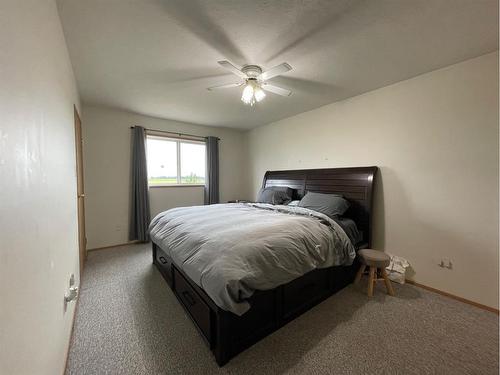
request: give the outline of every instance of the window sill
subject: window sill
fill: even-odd
[[[149,188],[165,188],[172,187],[203,187],[206,185],[202,184],[167,184],[163,185],[149,185]]]

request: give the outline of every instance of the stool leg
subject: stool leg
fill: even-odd
[[[385,268],[384,267],[381,271],[385,284],[387,291],[389,295],[394,296],[395,294],[391,284],[391,282],[388,278]]]
[[[373,295],[374,280],[376,269],[376,267],[370,266],[369,273],[369,277],[368,292],[368,296],[370,297],[374,296]]]
[[[360,280],[366,268],[366,265],[362,264],[359,269],[357,273],[355,278],[354,283],[355,284],[359,283]]]

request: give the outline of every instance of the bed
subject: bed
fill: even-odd
[[[168,243],[162,242],[153,236],[153,262],[159,270],[213,353],[219,366],[223,366],[233,357],[256,342],[284,325],[323,300],[351,283],[359,266],[357,260],[345,263],[341,260],[323,263],[323,267],[310,270],[301,276],[283,279],[284,283],[271,289],[256,290],[241,299],[241,287],[239,298],[243,301],[232,306],[223,305],[215,292],[207,287],[202,290],[200,281],[195,274],[178,259],[176,254],[170,251]],[[345,216],[353,220],[360,231],[360,240],[356,245],[356,249],[371,247],[371,237],[372,205],[373,187],[377,167],[359,167],[355,168],[342,168],[276,171],[267,171],[264,177],[262,187],[287,186],[293,188],[294,199],[300,199],[308,192],[333,193],[341,194],[350,202],[350,207]],[[242,205],[221,205],[211,208],[221,215],[228,210],[255,210],[264,208]],[[190,235],[188,231],[181,241],[190,243]],[[334,265],[324,268],[324,264]]]

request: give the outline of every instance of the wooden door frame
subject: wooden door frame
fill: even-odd
[[[87,241],[86,237],[85,224],[84,177],[83,168],[83,147],[82,124],[80,115],[77,108],[74,104],[74,119],[75,141],[75,162],[77,182],[77,195],[76,199],[77,205],[78,239],[80,274],[83,270],[85,261],[87,257],[87,251],[86,247]],[[83,242],[81,238],[81,231],[83,231]],[[82,205],[80,209],[80,199],[82,199]]]

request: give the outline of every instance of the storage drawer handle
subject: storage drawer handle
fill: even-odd
[[[168,264],[168,261],[162,256],[160,256],[159,259],[160,260],[162,264]]]
[[[191,306],[195,305],[196,303],[195,299],[193,298],[189,292],[190,291],[183,291],[182,294],[189,304]]]

